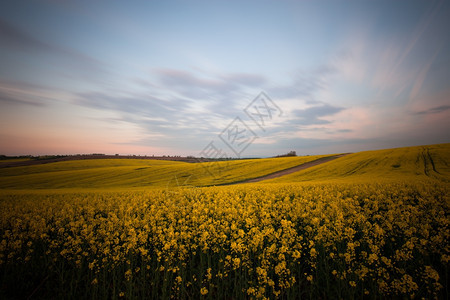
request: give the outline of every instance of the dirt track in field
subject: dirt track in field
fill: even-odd
[[[302,164],[298,166],[293,167],[279,171],[266,175],[259,177],[243,181],[226,184],[227,185],[246,183],[250,183],[257,182],[269,179],[277,178],[286,175],[302,170],[318,165],[325,163],[344,156],[349,154],[351,153],[343,153],[345,154],[340,154],[338,155],[320,158],[316,160]]]

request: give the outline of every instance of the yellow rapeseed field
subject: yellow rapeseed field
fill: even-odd
[[[316,156],[292,157],[261,159],[250,159],[200,163],[190,163],[173,161],[128,159],[96,159],[73,161],[66,161],[47,164],[8,168],[0,168],[0,189],[11,189],[15,190],[32,189],[95,189],[118,189],[138,187],[153,188],[187,186],[205,186],[231,183],[261,176],[318,159],[327,155],[320,155]]]
[[[344,182],[367,182],[375,179],[378,180],[395,181],[400,180],[425,180],[434,179],[446,182],[450,182],[450,144],[440,144],[436,145],[398,148],[373,151],[367,151],[350,154],[332,162],[279,178],[270,181],[277,182],[301,182],[310,181],[321,182],[325,181]]]
[[[366,153],[361,154],[360,169],[364,176],[349,175],[338,178],[336,164],[353,170],[359,154],[344,157],[313,168],[289,175],[290,181],[279,183],[261,183],[210,187],[186,187],[168,188],[164,184],[151,189],[111,189],[104,187],[98,190],[3,190],[0,194],[0,297],[28,298],[157,299],[214,299],[275,299],[328,298],[332,299],[377,298],[448,298],[448,273],[450,249],[449,207],[450,203],[447,151],[448,145],[392,150],[391,155],[383,151],[370,153],[374,173],[370,176]],[[429,151],[433,164],[426,175],[421,162],[412,162],[424,149]],[[382,164],[376,161],[397,160],[395,153],[416,152],[396,168],[391,161]],[[395,172],[404,165],[409,165],[397,176],[385,175],[387,166]],[[327,182],[318,174],[320,169],[336,176]],[[311,171],[315,178],[306,182],[304,173]],[[174,163],[162,164],[162,169]]]

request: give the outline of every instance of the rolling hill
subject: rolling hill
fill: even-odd
[[[224,185],[242,183],[256,178],[263,183],[318,182],[332,181],[347,182],[368,182],[376,180],[398,181],[427,180],[450,181],[450,143],[425,146],[409,147],[352,153],[329,161],[334,155],[235,160],[215,162],[189,163],[176,161],[127,159],[96,159],[65,161],[38,165],[4,168],[0,168],[0,189],[7,190],[64,189],[110,189],[133,188],[164,188],[168,187]],[[274,178],[277,172],[289,169],[309,162],[308,168],[289,174],[280,173],[280,177]],[[314,166],[316,160],[322,162]]]
[[[288,175],[278,178],[266,181],[267,182],[286,182],[330,181],[343,181],[350,182],[363,181],[386,180],[390,181],[397,180],[409,181],[412,180],[437,180],[446,182],[450,182],[450,144],[439,144],[436,145],[409,147],[360,152],[347,155],[338,159]]]
[[[278,171],[303,164],[326,156],[326,155],[316,156],[252,159],[198,163],[192,163],[158,160],[116,159],[98,159],[58,162],[40,165],[6,168],[0,169],[0,189],[52,189],[73,188],[77,189],[84,188],[98,189],[105,188],[160,187],[179,186],[205,186],[226,184],[266,175]]]

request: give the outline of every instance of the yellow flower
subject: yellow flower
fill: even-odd
[[[439,276],[438,272],[435,270],[430,266],[425,266],[425,273],[428,278],[432,279],[437,282],[438,282],[440,277]]]
[[[202,287],[200,291],[201,293],[201,295],[205,295],[208,294],[208,289],[206,287]]]
[[[125,277],[127,281],[131,279],[132,275],[132,271],[133,270],[129,269],[125,272]]]
[[[211,280],[212,279],[211,268],[208,268],[207,271],[207,275],[206,276],[208,280]]]
[[[295,259],[299,259],[301,257],[301,253],[297,250],[295,250],[292,255],[293,258]]]
[[[241,261],[241,259],[239,258],[234,258],[233,261],[234,268],[239,268]]]
[[[255,288],[251,287],[247,289],[247,294],[250,295],[254,295],[256,292]]]

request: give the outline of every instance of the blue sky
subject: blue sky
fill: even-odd
[[[450,23],[450,3],[445,1],[115,1],[19,1],[0,3],[0,155],[94,153],[152,155],[200,155],[211,142],[226,156],[271,156],[294,150],[299,154],[353,152],[362,150],[450,142]],[[259,96],[262,91],[270,98],[265,101],[277,108],[272,115],[265,114],[263,127],[245,108],[262,109]],[[230,140],[234,129],[240,132],[245,129],[251,139],[242,138],[239,147]]]

